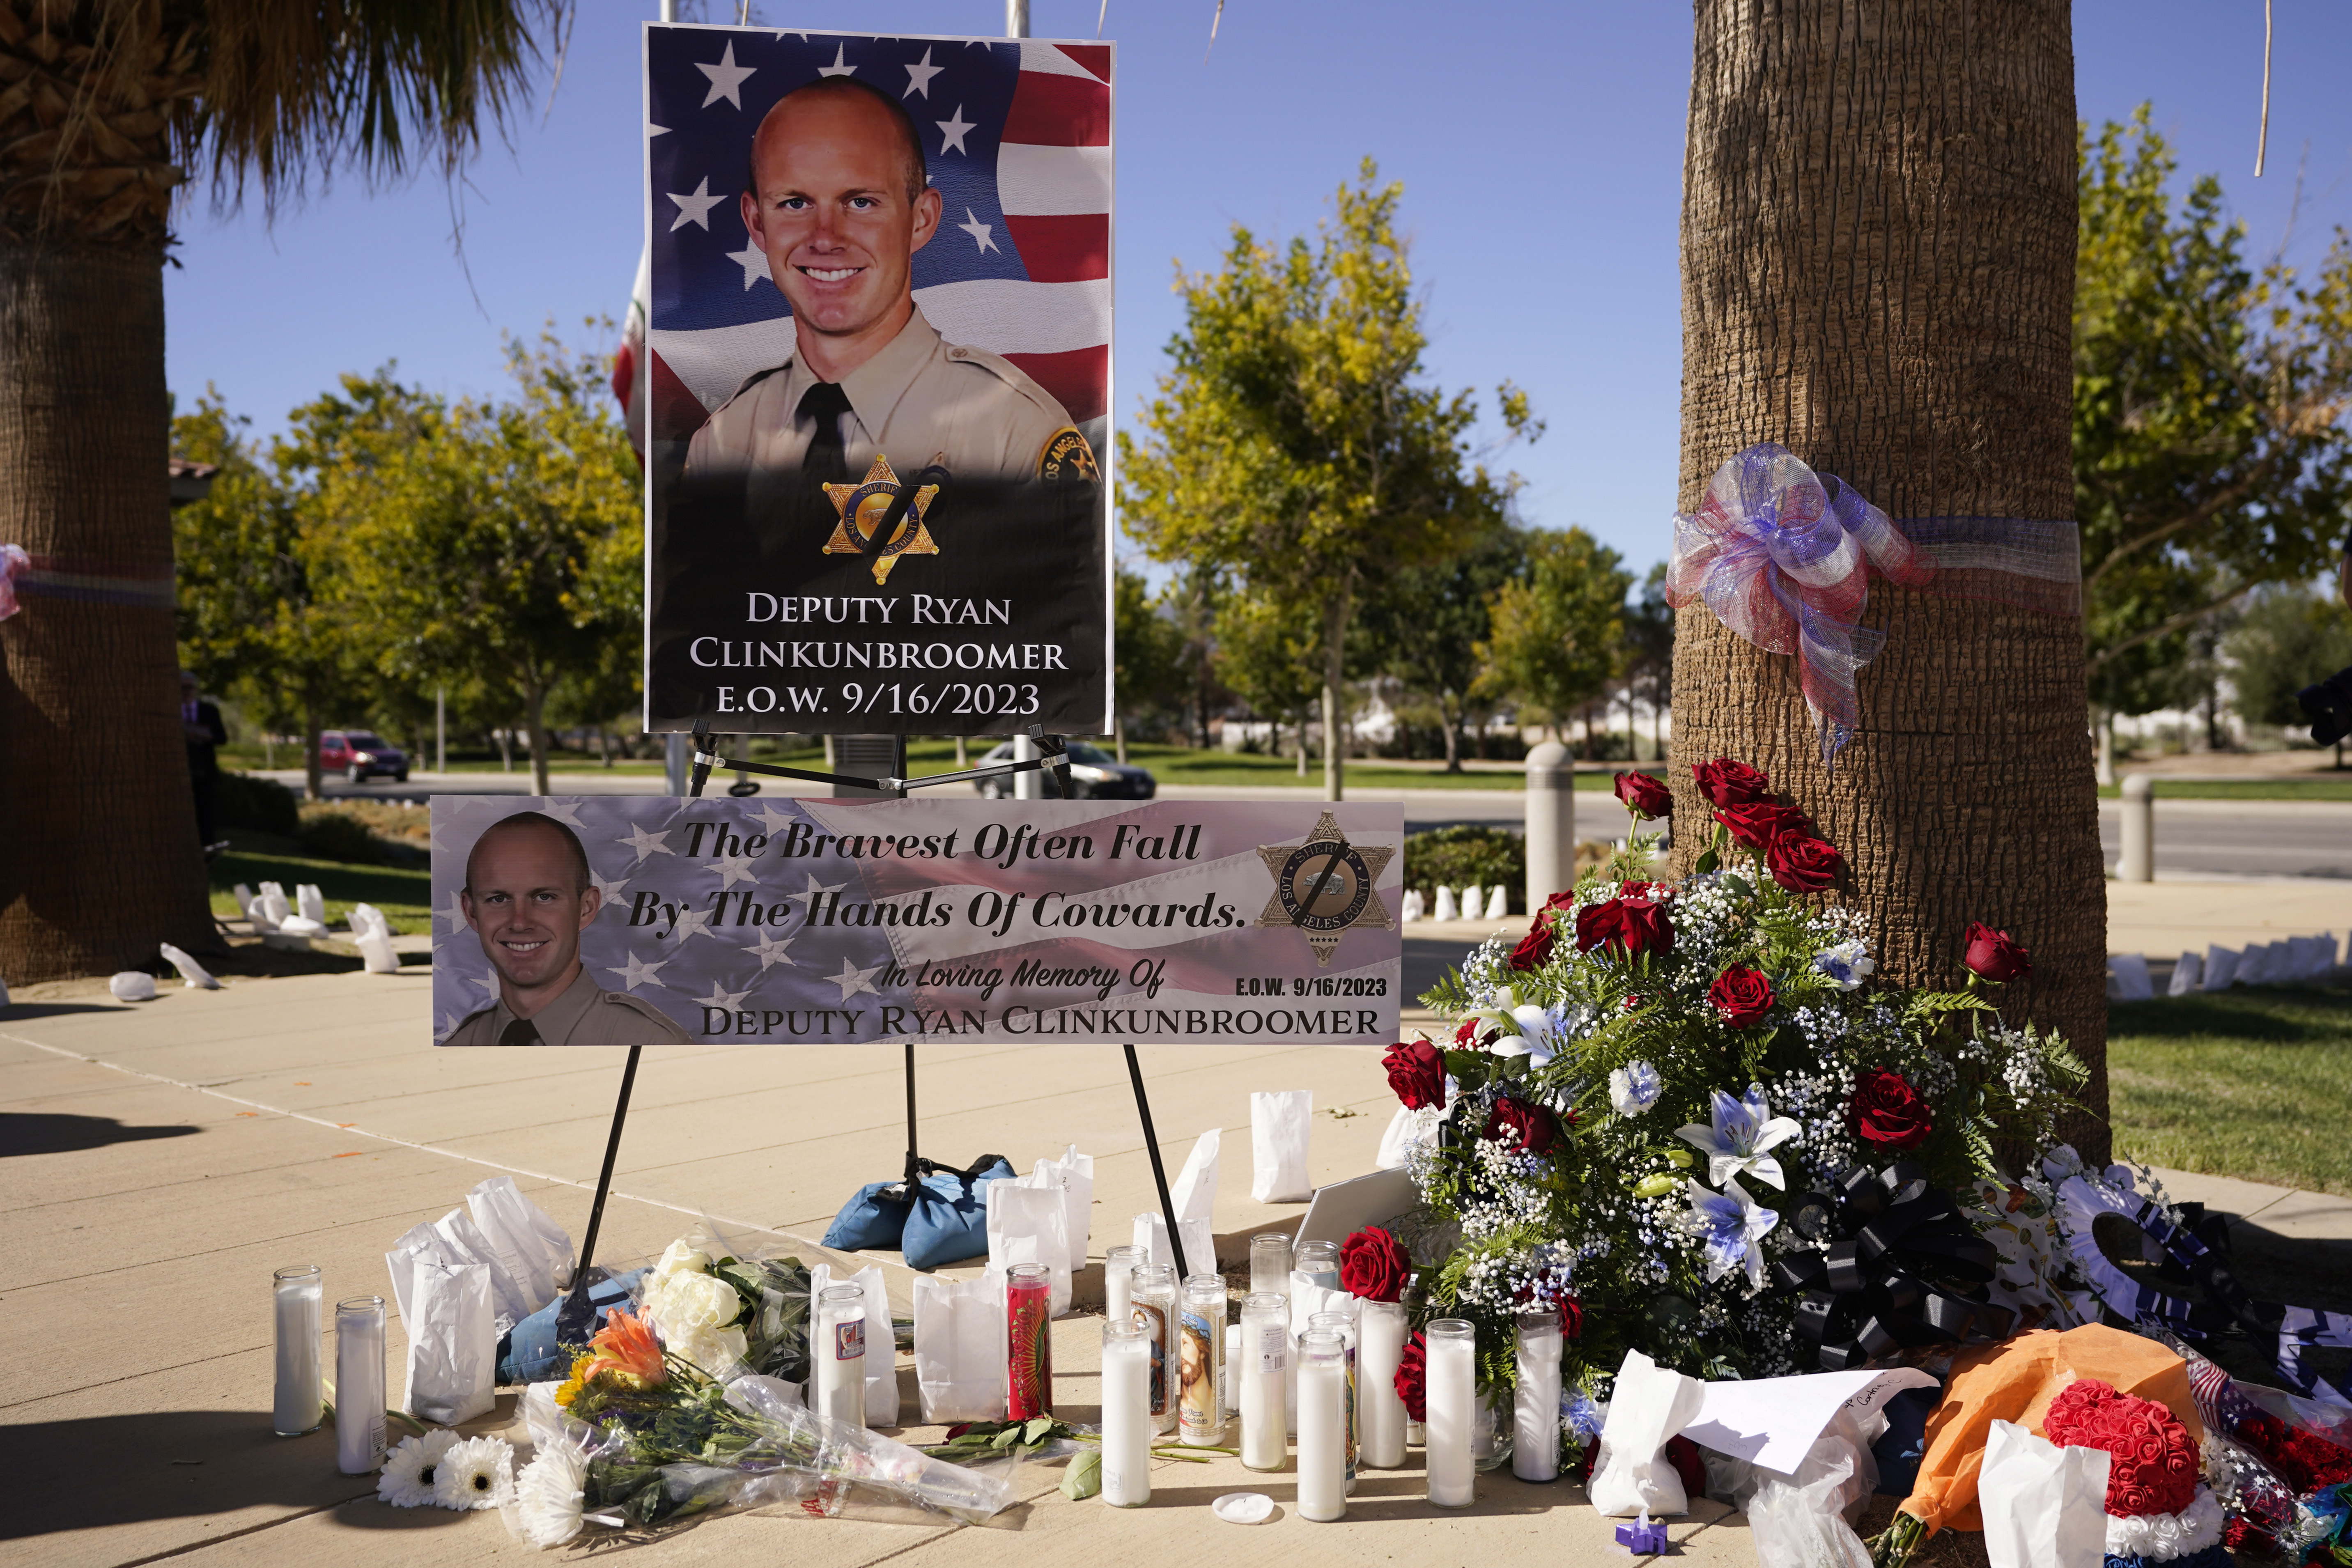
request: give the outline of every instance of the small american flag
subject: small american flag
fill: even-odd
[[[914,299],[944,338],[1004,355],[1059,401],[1101,454],[1111,377],[1112,44],[870,36],[652,25],[646,40],[651,268],[640,286],[645,320],[640,349],[633,313],[614,388],[625,406],[646,398],[655,440],[685,441],[751,374],[783,363],[794,347],[788,306],[738,214],[751,135],[769,109],[787,92],[825,76],[849,76],[897,96],[922,136],[930,181],[944,201],[940,229],[913,260]]]

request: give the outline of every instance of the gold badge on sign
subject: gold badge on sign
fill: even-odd
[[[876,537],[905,490],[885,456],[877,455],[864,479],[856,483],[824,483],[822,487],[836,510],[836,527],[824,549],[824,553],[873,555],[873,579],[882,585],[900,555],[935,555],[940,552],[925,522],[925,513],[940,489],[937,484],[923,485],[913,493],[887,538]]]
[[[1325,811],[1302,844],[1257,847],[1257,851],[1275,881],[1275,890],[1255,925],[1260,928],[1289,926],[1304,931],[1320,969],[1326,967],[1344,931],[1358,925],[1382,930],[1393,924],[1387,909],[1371,887],[1397,851],[1391,847],[1350,845],[1332,813]]]

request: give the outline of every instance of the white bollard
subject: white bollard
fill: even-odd
[[[1532,749],[1526,759],[1527,785],[1525,837],[1527,908],[1531,912],[1541,909],[1552,894],[1573,887],[1575,877],[1575,835],[1572,762],[1565,746],[1549,741]]]
[[[2154,835],[2152,803],[2152,776],[2146,773],[2126,774],[2121,787],[2122,806],[2121,856],[2116,879],[2127,882],[2148,882],[2153,880]]]

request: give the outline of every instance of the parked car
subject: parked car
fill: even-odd
[[[1081,742],[1068,743],[1073,795],[1079,799],[1152,799],[1156,793],[1156,783],[1146,768],[1119,763],[1098,748]],[[983,797],[996,799],[1011,798],[1014,794],[1015,777],[999,777],[975,781],[975,788]],[[1009,740],[995,746],[982,760],[982,766],[1013,760],[1013,742]]]
[[[358,784],[373,776],[387,776],[404,784],[409,778],[410,762],[406,752],[369,731],[322,731],[319,745],[319,762],[323,772],[341,772],[349,783]]]

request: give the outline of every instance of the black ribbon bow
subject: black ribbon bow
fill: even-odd
[[[2015,1315],[1986,1299],[1984,1288],[1993,1279],[1999,1253],[1963,1216],[1949,1194],[1930,1185],[1919,1163],[1904,1159],[1877,1172],[1859,1167],[1836,1186],[1808,1192],[1789,1215],[1795,1231],[1825,1249],[1787,1254],[1771,1265],[1777,1288],[1797,1295],[1796,1326],[1815,1347],[1823,1370],[1843,1371],[1889,1359],[1906,1349],[2007,1337]]]

